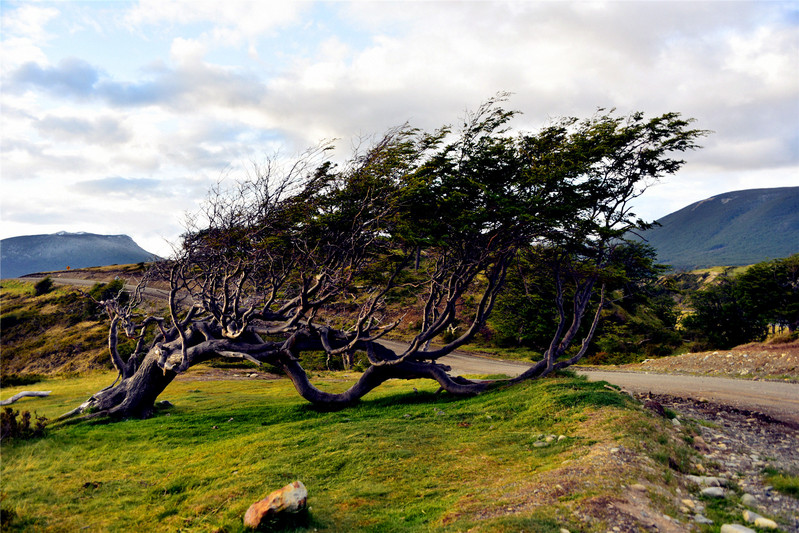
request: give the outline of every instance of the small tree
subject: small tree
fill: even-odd
[[[458,395],[479,393],[486,384],[452,377],[437,360],[471,340],[489,318],[513,260],[521,253],[554,270],[559,321],[544,359],[522,378],[542,376],[581,358],[596,326],[606,284],[619,277],[613,262],[626,231],[646,226],[630,210],[629,202],[657,178],[675,172],[684,163],[669,156],[693,148],[702,131],[689,129],[689,122],[672,113],[646,121],[641,113],[619,118],[607,113],[582,121],[568,118],[536,134],[511,134],[507,126],[514,113],[501,109],[502,95],[469,114],[459,131],[446,127],[429,134],[405,126],[392,130],[338,167],[326,159],[328,145],[310,151],[288,166],[272,161],[232,188],[214,187],[202,211],[191,219],[172,259],[157,267],[170,284],[168,312],[164,317],[136,316],[134,307],[107,302],[103,305],[113,320],[108,344],[121,377],[119,383],[98,393],[70,414],[125,416],[149,416],[155,399],[177,374],[208,358],[237,358],[279,367],[293,382],[298,393],[312,403],[339,406],[351,404],[388,379],[432,378],[446,391]],[[305,351],[320,351],[349,365],[358,351],[369,365],[350,389],[337,395],[314,388],[298,357]],[[410,290],[418,294],[419,327],[404,349],[393,350],[378,341],[404,319],[385,304]],[[127,360],[115,352],[115,337],[122,331],[138,339],[137,347]],[[590,329],[576,355],[562,360],[588,313]],[[564,302],[567,296],[574,302],[569,312]],[[464,307],[467,296],[475,303]]]
[[[744,302],[740,286],[734,278],[724,276],[717,283],[705,289],[696,291],[689,299],[693,312],[683,320],[683,326],[690,336],[701,343],[705,343],[708,348],[728,349],[741,344],[765,339],[767,331],[767,323]]]
[[[43,295],[51,292],[54,286],[53,280],[50,276],[46,276],[46,277],[37,282],[34,286],[35,294],[37,296]]]
[[[791,333],[795,332],[799,326],[799,254],[786,258],[758,263],[749,268],[737,278],[743,304],[759,317],[768,323],[788,328]]]

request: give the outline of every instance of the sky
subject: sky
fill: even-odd
[[[520,131],[534,131],[562,116],[589,117],[599,108],[615,108],[620,115],[640,110],[651,117],[672,111],[696,119],[695,127],[712,131],[699,151],[687,153],[684,169],[649,189],[636,203],[637,214],[651,221],[710,196],[740,189],[799,186],[799,1],[611,1],[607,2],[383,1],[333,2],[164,0],[23,2],[0,0],[0,238],[65,231],[128,235],[149,252],[166,255],[182,231],[186,214],[195,211],[216,181],[245,175],[248,168],[271,158],[288,159],[325,140],[336,139],[337,157],[346,158],[358,140],[407,122],[424,130],[459,123],[466,112],[501,91],[513,93],[505,107],[520,111],[512,125]]]

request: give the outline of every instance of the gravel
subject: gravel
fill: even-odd
[[[706,475],[728,480],[730,487],[736,488],[741,494],[741,513],[746,507],[762,516],[774,519],[779,525],[781,531],[799,533],[799,500],[777,492],[765,482],[763,472],[766,467],[772,467],[782,472],[799,476],[799,428],[776,420],[764,415],[726,406],[666,396],[656,396],[654,400],[678,413],[684,422],[691,419],[697,421],[701,437],[693,442],[704,458],[708,471]]]

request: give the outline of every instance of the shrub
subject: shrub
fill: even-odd
[[[34,285],[35,295],[40,296],[51,292],[54,286],[53,280],[49,275],[39,281]]]
[[[44,432],[47,421],[47,418],[36,415],[34,421],[33,425],[31,425],[31,415],[29,411],[23,411],[21,415],[19,411],[15,411],[10,407],[5,407],[0,414],[0,441],[8,438],[15,439],[27,439],[44,436]],[[21,419],[17,420],[18,416]]]
[[[22,374],[10,373],[0,376],[0,384],[4,387],[27,385],[38,383],[45,378],[39,374]]]

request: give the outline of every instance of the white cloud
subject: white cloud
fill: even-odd
[[[50,5],[39,5],[27,3],[17,7],[3,6],[2,13],[2,73],[6,72],[28,62],[45,62],[47,58],[41,47],[49,41],[51,36],[46,29],[47,24],[59,15],[59,11]]]

